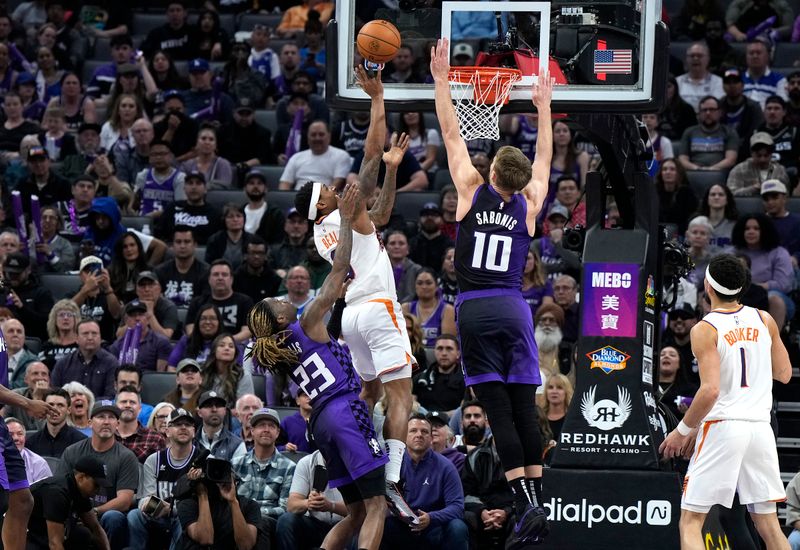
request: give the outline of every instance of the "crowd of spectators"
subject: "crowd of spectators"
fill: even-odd
[[[69,530],[74,543],[106,537],[113,548],[183,543],[183,547],[250,548],[268,540],[279,548],[313,548],[346,512],[341,496],[317,478],[324,461],[305,433],[311,410],[304,392],[259,370],[246,356],[250,335],[245,319],[252,304],[266,297],[283,296],[301,309],[313,300],[331,266],[317,254],[307,223],[294,209],[277,206],[270,193],[297,189],[310,179],[338,186],[357,177],[370,117],[366,112],[331,112],[325,100],[325,26],[335,7],[330,1],[278,2],[270,14],[245,0],[154,3],[164,22],[139,35],[131,14],[148,3],[102,2],[88,6],[65,0],[32,0],[0,15],[0,175],[0,257],[5,283],[0,313],[14,391],[52,403],[60,412],[41,422],[9,407],[3,413],[34,481],[45,479],[41,492],[55,490],[52,474],[79,486],[83,529]],[[702,291],[703,266],[721,251],[733,251],[751,268],[754,283],[744,303],[768,309],[787,333],[793,325],[800,253],[800,214],[795,212],[800,154],[800,70],[774,70],[771,61],[779,41],[800,41],[800,23],[784,0],[734,0],[725,11],[717,1],[687,1],[671,23],[672,38],[689,43],[667,83],[667,101],[661,112],[642,115],[655,156],[651,169],[660,199],[659,219],[687,246],[697,268],[677,286],[678,304],[670,311],[660,357],[661,401],[679,418],[699,382],[688,333],[708,306]],[[395,212],[383,233],[419,372],[414,376],[415,416],[410,419],[404,475],[406,500],[422,513],[421,537],[436,548],[502,547],[513,510],[482,406],[465,390],[453,309],[458,292],[454,271],[456,189],[450,184],[438,126],[425,112],[390,115],[392,130],[407,132],[412,142],[398,172],[397,193],[436,192],[440,199],[421,204],[417,218]],[[584,183],[598,160],[595,149],[568,118],[554,122],[551,182],[521,283],[533,319],[543,381],[536,398],[547,461],[572,400],[578,321],[580,257],[563,246],[564,231],[586,222]],[[501,142],[469,141],[473,165],[487,178],[492,156],[503,142],[518,146],[533,161],[536,139],[536,114],[502,115]],[[430,83],[424,50],[409,42],[382,72],[386,83]],[[196,477],[202,449],[231,462],[239,485],[175,484]],[[160,373],[174,373],[174,384],[154,403],[142,403],[143,388]],[[387,519],[385,547],[404,547],[419,540],[403,525]],[[229,35],[219,17],[246,14],[258,21]],[[106,480],[99,492],[86,488],[98,465],[81,457],[95,457],[105,465]],[[470,43],[455,43],[452,64],[470,64],[476,55]],[[748,30],[774,15],[774,28],[748,37]],[[39,198],[40,239],[34,236],[33,194]],[[12,206],[17,199],[27,222],[19,228]],[[298,412],[283,419],[272,407],[296,406]],[[66,291],[42,283],[55,277],[68,282]],[[612,228],[619,213],[609,203],[606,218]],[[761,201],[757,209],[743,207],[746,198]],[[100,523],[85,515],[94,508]]]

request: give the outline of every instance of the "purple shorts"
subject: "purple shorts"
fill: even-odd
[[[0,445],[2,445],[2,453],[0,453],[0,486],[7,491],[13,491],[29,488],[24,461],[14,443],[4,422],[0,422]]]
[[[334,488],[351,483],[358,478],[388,462],[388,458],[377,438],[366,403],[355,394],[335,398],[325,403],[321,409],[313,412],[310,424],[314,440],[325,460],[329,475],[329,487]]]
[[[456,315],[465,381],[468,386],[488,382],[531,384],[540,385],[541,381],[538,363],[538,350],[535,342],[531,309],[519,291],[493,289],[485,291],[475,291],[459,295],[456,305]]]

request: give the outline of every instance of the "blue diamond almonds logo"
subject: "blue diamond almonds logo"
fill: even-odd
[[[590,369],[600,368],[605,374],[609,374],[613,371],[624,370],[627,366],[627,361],[631,356],[611,346],[605,346],[586,354],[586,357],[590,359]]]

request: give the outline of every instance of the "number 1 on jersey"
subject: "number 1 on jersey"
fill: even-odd
[[[508,270],[511,252],[512,238],[508,236],[497,235],[493,234],[489,235],[488,244],[488,248],[486,245],[486,233],[475,231],[475,240],[476,238],[471,267],[478,269],[485,267],[488,271],[505,272]],[[499,262],[498,261],[498,247],[500,247]]]
[[[741,368],[742,366],[741,375],[741,387],[745,388],[749,387],[747,383],[747,368],[746,353],[744,348],[740,348]]]

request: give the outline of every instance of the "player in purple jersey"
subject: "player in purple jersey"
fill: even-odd
[[[552,154],[552,133],[550,107],[552,80],[545,71],[532,88],[532,101],[538,112],[538,134],[534,164],[518,149],[507,145],[499,149],[491,165],[487,183],[471,163],[467,147],[459,132],[459,123],[453,104],[449,83],[449,45],[447,39],[440,39],[432,51],[430,68],[435,84],[435,105],[448,157],[448,163],[458,195],[456,218],[459,224],[456,241],[455,266],[460,292],[455,303],[465,379],[485,408],[495,436],[495,444],[515,500],[515,525],[505,549],[514,549],[540,542],[548,530],[545,512],[541,505],[542,447],[534,401],[537,384],[541,383],[530,308],[522,297],[521,286],[529,245],[536,228],[536,217],[547,194]]]
[[[316,297],[305,309],[298,321],[295,306],[287,301],[268,298],[255,305],[248,316],[248,325],[255,339],[252,354],[257,362],[272,372],[288,375],[309,397],[313,408],[310,424],[312,435],[327,464],[330,488],[338,488],[348,508],[348,515],[327,534],[321,546],[327,550],[343,548],[358,531],[358,548],[377,550],[382,538],[386,507],[384,469],[388,459],[377,439],[366,402],[359,398],[360,379],[353,366],[349,352],[329,335],[323,319],[338,297],[350,266],[353,237],[351,227],[357,203],[364,201],[356,184],[348,184],[338,202],[341,219],[341,230],[332,269]]]
[[[2,529],[2,539],[3,547],[8,550],[23,550],[26,546],[28,520],[33,509],[34,502],[26,475],[25,464],[10,435],[4,422],[0,422],[0,487],[8,493],[8,506]],[[36,418],[43,418],[49,414],[58,414],[54,406],[43,401],[29,399],[8,389],[8,356],[4,338],[0,330],[0,393],[0,403],[23,408],[30,415]]]

